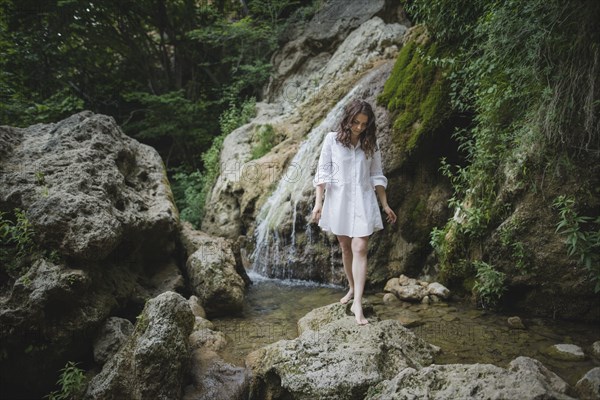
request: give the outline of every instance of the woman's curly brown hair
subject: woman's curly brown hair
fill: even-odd
[[[359,114],[365,114],[368,118],[367,128],[359,135],[359,140],[362,148],[368,158],[372,156],[376,150],[376,129],[375,116],[371,105],[365,101],[355,99],[345,106],[344,112],[336,138],[343,146],[351,148],[351,127],[353,119]]]

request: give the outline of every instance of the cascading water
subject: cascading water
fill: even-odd
[[[257,223],[255,233],[255,247],[251,257],[253,274],[284,279],[292,279],[297,277],[290,265],[295,259],[298,252],[297,236],[300,227],[297,223],[298,207],[305,206],[313,191],[312,181],[318,161],[323,140],[327,133],[336,129],[343,112],[344,106],[358,93],[364,90],[371,80],[379,71],[375,69],[362,78],[347,95],[335,105],[319,125],[311,130],[277,185],[276,189],[264,204],[257,215]],[[307,241],[313,242],[315,238],[314,228],[307,223],[304,227]],[[320,276],[316,271],[312,271],[311,275]],[[306,214],[302,219],[309,218]]]

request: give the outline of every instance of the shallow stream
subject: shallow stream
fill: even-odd
[[[514,315],[503,315],[479,310],[468,304],[452,302],[427,305],[403,303],[383,304],[383,293],[367,293],[365,297],[373,306],[380,319],[397,319],[405,324],[424,340],[441,348],[442,352],[435,357],[435,364],[464,363],[489,363],[505,368],[511,360],[522,355],[537,359],[572,386],[590,369],[600,365],[600,361],[590,356],[592,343],[600,339],[600,327],[590,324],[569,322],[518,315],[526,326],[525,330],[512,329],[508,327],[507,318]],[[254,350],[282,339],[292,339],[298,336],[296,322],[311,310],[336,302],[346,293],[346,289],[332,285],[320,285],[299,281],[272,280],[253,275],[254,284],[248,289],[242,316],[212,319],[216,328],[227,335],[228,344],[223,355],[226,360],[236,365],[243,366],[246,355]],[[560,343],[571,343],[582,347],[587,356],[586,360],[571,362],[555,360],[544,353],[549,346]]]

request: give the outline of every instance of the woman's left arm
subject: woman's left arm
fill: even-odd
[[[383,208],[383,210],[387,216],[386,221],[390,223],[396,223],[397,217],[393,210],[389,207],[386,194],[385,187],[378,184],[375,188],[380,202]]]
[[[396,223],[397,217],[393,210],[388,205],[386,192],[385,190],[387,186],[387,178],[383,175],[381,155],[379,148],[377,148],[374,153],[370,169],[370,175],[371,183],[375,189],[383,210],[387,216],[386,221],[392,223]]]

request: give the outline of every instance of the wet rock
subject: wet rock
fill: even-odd
[[[110,317],[105,323],[101,329],[94,343],[93,347],[94,361],[99,364],[103,364],[118,351],[122,345],[133,332],[134,326],[129,320],[117,317]]]
[[[519,316],[508,317],[507,322],[508,326],[513,329],[526,329],[526,328]]]
[[[417,313],[408,310],[404,310],[397,315],[396,319],[405,327],[409,328],[421,325],[424,323]]]
[[[422,300],[421,301],[422,304],[429,305],[431,302],[431,300],[429,296],[424,296]]]
[[[595,367],[589,371],[576,383],[575,390],[579,396],[583,400],[594,400],[600,398],[600,367]]]
[[[407,368],[399,372],[393,379],[384,381],[370,389],[365,399],[371,400],[404,399],[509,399],[530,400],[539,399],[558,399],[562,400],[573,399],[566,394],[568,386],[562,379],[546,368],[537,360],[525,357],[519,357],[510,363],[507,370],[490,364],[463,364],[431,365],[421,369]]]
[[[183,385],[189,366],[189,353],[188,338],[192,331],[194,318],[187,300],[180,295],[172,292],[166,292],[148,301],[136,324],[134,333],[121,348],[104,366],[101,372],[93,378],[88,386],[85,399],[174,399],[181,398]]]
[[[226,239],[209,235],[200,231],[193,230],[190,224],[184,223],[181,232],[182,242],[189,256],[186,263],[186,268],[191,288],[208,315],[215,316],[242,311],[245,286],[244,281],[236,271],[235,259],[231,247],[231,242]]]
[[[246,362],[252,373],[250,396],[254,398],[334,399],[363,398],[369,387],[384,379],[389,379],[399,371],[408,368],[420,368],[431,363],[433,351],[430,346],[396,321],[389,320],[379,321],[373,316],[370,320],[370,325],[358,326],[353,316],[347,316],[343,305],[333,304],[313,311],[305,316],[301,325],[303,329],[299,337],[292,340],[282,340],[258,350],[248,355]]]
[[[553,358],[558,360],[569,361],[579,361],[585,359],[585,355],[581,347],[573,344],[556,344],[545,349],[544,353]]]

